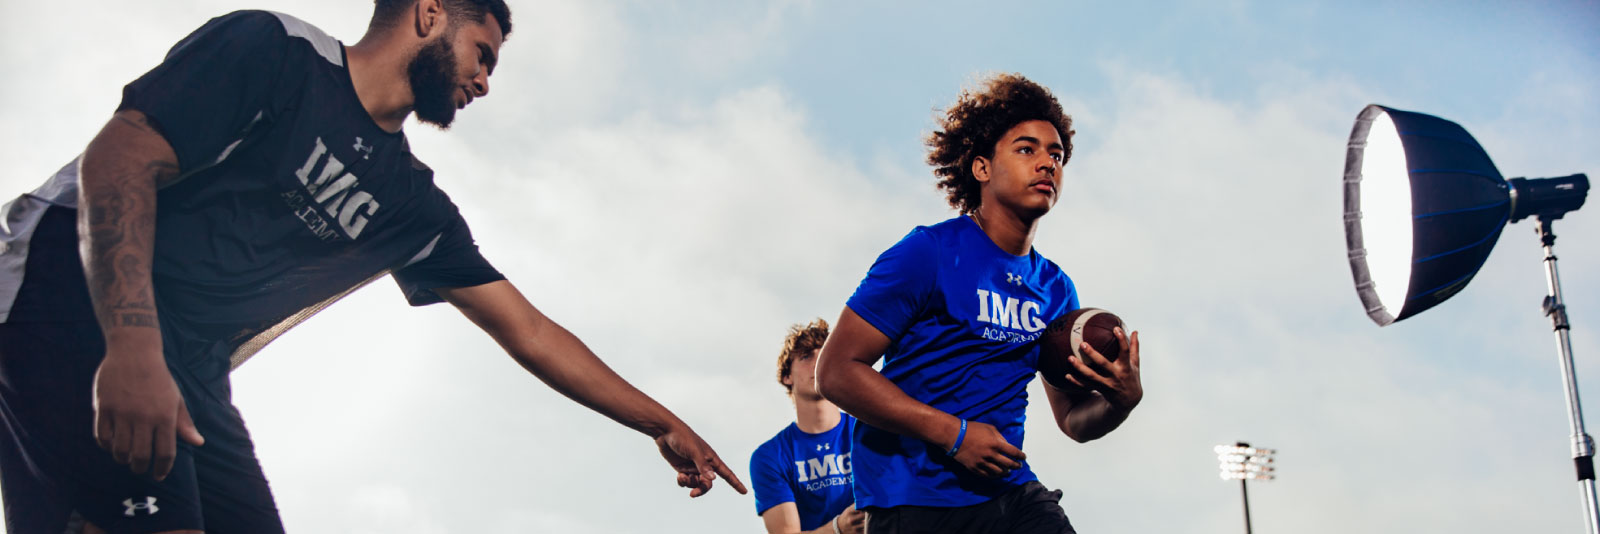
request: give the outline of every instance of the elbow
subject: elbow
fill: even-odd
[[[1069,431],[1063,431],[1067,436],[1074,441],[1081,444],[1090,442],[1102,436],[1091,435]]]
[[[820,360],[816,370],[816,383],[819,394],[832,403],[842,406],[841,399],[845,391],[844,379],[839,374],[835,365],[823,365]]]
[[[1068,422],[1063,420],[1059,422],[1058,426],[1062,433],[1069,438],[1078,443],[1086,443],[1095,439],[1086,435],[1081,431],[1075,431]]]
[[[838,405],[837,398],[840,389],[837,380],[830,376],[824,374],[819,370],[816,381],[818,393],[825,399]]]
[[[1066,418],[1060,420],[1058,425],[1063,434],[1077,443],[1087,443],[1103,437],[1108,433],[1108,429],[1093,428],[1081,421],[1075,422]]]

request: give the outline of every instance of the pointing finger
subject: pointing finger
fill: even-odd
[[[715,458],[716,472],[737,491],[741,494],[747,494],[748,490],[736,475],[728,468],[726,464],[720,461],[720,458]]]

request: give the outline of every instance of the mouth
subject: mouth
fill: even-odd
[[[462,109],[471,103],[474,99],[471,93],[464,88],[458,88],[458,90],[463,97],[456,109]]]
[[[1029,186],[1032,190],[1054,196],[1057,191],[1055,182],[1048,178],[1043,178],[1032,182]]]

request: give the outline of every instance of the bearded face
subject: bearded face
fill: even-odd
[[[458,89],[456,78],[458,65],[452,44],[454,31],[422,47],[408,65],[408,77],[414,100],[413,109],[419,121],[434,125],[441,129],[448,129],[454,119],[457,109],[453,95]]]

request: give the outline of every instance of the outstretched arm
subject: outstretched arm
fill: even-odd
[[[911,397],[872,367],[890,345],[889,338],[846,306],[834,331],[824,343],[817,365],[817,384],[823,396],[860,420],[880,429],[925,441],[948,451],[962,437],[955,459],[974,472],[991,477],[1000,476],[1020,467],[1025,455],[1009,442],[990,424],[968,421],[965,437],[960,436],[962,420]]]
[[[1143,392],[1140,377],[1139,335],[1136,331],[1128,339],[1119,327],[1113,331],[1121,344],[1121,353],[1116,361],[1109,361],[1086,343],[1079,348],[1087,357],[1090,363],[1074,358],[1070,361],[1079,375],[1068,374],[1066,378],[1076,386],[1061,390],[1045,382],[1045,390],[1058,426],[1067,436],[1078,442],[1087,442],[1104,436],[1122,424],[1141,400]]]
[[[81,161],[78,220],[81,252],[90,295],[106,344],[106,353],[97,373],[94,386],[95,434],[100,445],[137,473],[149,472],[155,479],[163,479],[174,464],[177,435],[196,446],[204,442],[190,420],[176,386],[166,366],[152,285],[151,272],[155,233],[156,189],[179,176],[178,162],[171,147],[140,111],[119,111],[90,144]]]
[[[437,293],[493,338],[524,368],[561,394],[626,426],[646,434],[655,440],[662,454],[678,473],[678,484],[691,489],[691,498],[710,490],[715,477],[719,475],[741,493],[746,493],[746,487],[721,460],[713,449],[671,412],[624,380],[596,356],[574,335],[542,314],[507,280],[472,287],[434,289]]]

